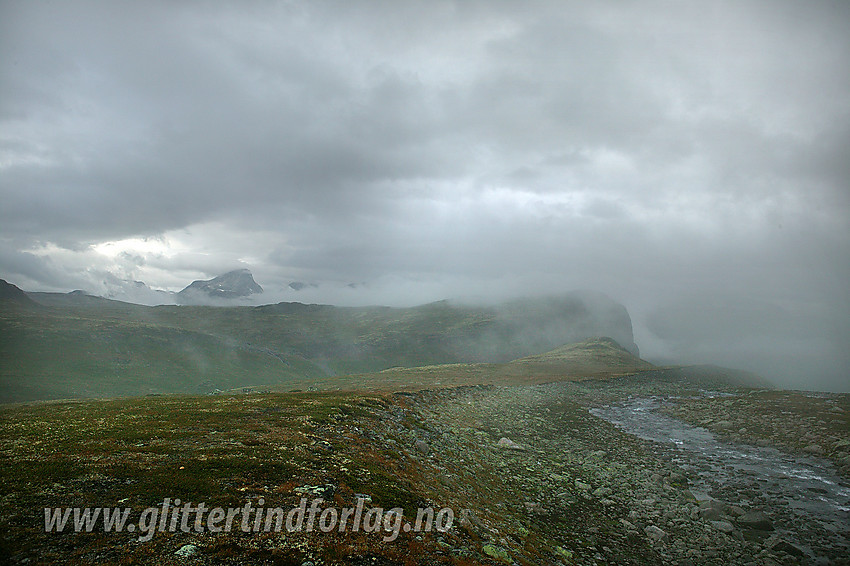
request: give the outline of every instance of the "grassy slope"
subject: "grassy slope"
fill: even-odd
[[[400,367],[392,368],[376,373],[334,377],[317,381],[315,387],[330,388],[380,390],[414,390],[483,384],[492,385],[526,385],[555,381],[594,378],[608,378],[632,374],[653,369],[652,365],[632,355],[609,338],[594,338],[577,343],[563,346],[546,353],[522,358],[503,364],[445,364],[408,368]]]
[[[204,392],[217,388],[238,387],[248,380],[253,384],[277,383],[293,376],[311,377],[325,374],[318,367],[296,356],[283,359],[270,354],[264,349],[205,333],[147,321],[132,313],[133,305],[93,316],[83,310],[53,309],[49,308],[5,311],[0,316],[0,400],[9,401],[76,397],[142,395],[151,393]]]
[[[524,357],[507,364],[501,374],[508,376],[536,376],[540,378],[555,378],[560,376],[581,377],[612,377],[631,374],[654,368],[651,364],[629,353],[612,339],[603,337],[591,339],[579,343],[565,345],[546,353]]]

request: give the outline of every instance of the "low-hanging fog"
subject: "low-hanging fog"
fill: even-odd
[[[603,292],[628,307],[642,355],[651,361],[713,363],[753,370],[786,387],[850,391],[850,37],[850,3],[785,1],[709,2],[234,2],[230,3],[0,2],[0,276],[26,290],[69,291],[73,289],[145,302],[155,300],[133,281],[176,292],[192,281],[246,266],[265,290],[263,301],[411,305],[449,297],[478,302],[586,288]],[[294,281],[308,284],[298,292],[287,286]]]

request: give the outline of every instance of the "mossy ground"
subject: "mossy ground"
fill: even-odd
[[[291,508],[298,502],[295,486],[334,484],[334,503],[349,507],[355,492],[371,493],[375,505],[402,506],[412,511],[422,496],[410,492],[404,478],[394,473],[381,448],[358,436],[355,424],[388,402],[380,397],[357,394],[307,393],[240,396],[164,397],[104,401],[56,402],[4,407],[0,413],[0,451],[6,464],[1,471],[4,554],[48,563],[57,560],[101,563],[107,555],[124,563],[149,563],[151,556],[172,556],[175,535],[159,532],[150,543],[136,544],[130,533],[43,534],[43,507],[132,507],[135,514],[168,498],[205,503],[210,507],[240,507],[249,499],[265,498],[267,507]],[[210,557],[233,555],[237,547],[263,552],[266,545],[273,556],[291,554],[294,538],[281,545],[280,536],[256,536],[246,548],[244,538],[235,535],[206,540]],[[346,555],[346,547],[358,554],[368,553],[369,537],[352,537],[343,543],[329,535],[318,547],[331,554]]]
[[[561,453],[541,467],[529,453],[494,452],[495,425],[480,421],[481,414],[450,398],[425,400],[429,393],[414,396],[316,392],[228,396],[162,397],[97,401],[54,402],[3,407],[0,413],[0,451],[6,464],[0,473],[3,553],[14,561],[142,564],[178,561],[173,552],[187,542],[204,549],[196,560],[211,563],[297,563],[309,559],[325,564],[375,563],[372,558],[400,564],[438,563],[467,564],[487,562],[484,544],[495,544],[521,563],[556,563],[568,554],[595,552],[599,539],[620,549],[621,557],[639,556],[652,562],[653,550],[640,538],[631,541],[616,524],[624,509],[609,509],[577,496],[573,479],[583,477],[580,458]],[[158,533],[147,543],[130,533],[44,533],[43,507],[133,507],[133,517],[167,498],[206,503],[208,507],[241,507],[248,500],[265,499],[265,507],[293,508],[299,501],[298,487],[333,485],[332,504],[338,507],[352,506],[356,492],[371,495],[373,506],[402,507],[406,518],[413,518],[418,507],[473,509],[473,519],[445,533],[402,534],[390,544],[377,533]],[[555,419],[555,429],[583,430],[593,419],[578,405],[540,408]],[[526,506],[530,489],[536,497],[544,489],[570,492],[541,505]],[[426,438],[435,451],[425,456],[413,447],[416,438]],[[472,399],[477,388],[459,393]],[[439,416],[425,406],[441,407]],[[538,422],[542,414],[524,417]],[[555,469],[564,475],[553,481]]]
[[[314,392],[203,396],[165,396],[115,400],[54,402],[9,406],[0,409],[0,452],[6,465],[0,470],[2,551],[13,563],[142,564],[300,564],[308,559],[317,564],[496,564],[651,564],[668,563],[702,544],[712,544],[713,556],[734,564],[747,550],[705,524],[688,520],[686,485],[655,481],[655,477],[672,477],[675,467],[654,457],[644,443],[587,413],[591,400],[610,400],[644,385],[635,377],[631,386],[616,382],[530,386],[469,386],[412,393]],[[327,505],[352,507],[357,493],[370,495],[372,506],[403,508],[405,519],[412,521],[418,507],[451,508],[457,517],[449,532],[400,533],[395,541],[384,542],[384,533],[242,533],[156,533],[149,542],[141,542],[137,533],[44,533],[43,507],[133,507],[133,521],[147,507],[160,505],[165,498],[204,503],[209,507],[240,507],[263,498],[265,507],[295,508],[305,488],[328,486]],[[662,525],[677,544],[669,547],[647,538],[644,526]],[[198,553],[189,559],[174,554],[185,544],[197,545]],[[511,437],[523,450],[498,448],[501,437]]]

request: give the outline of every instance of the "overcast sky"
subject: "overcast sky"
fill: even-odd
[[[237,267],[249,267],[270,299],[408,305],[449,297],[489,299],[583,288],[603,291],[629,308],[645,356],[725,363],[762,371],[782,383],[850,390],[850,3],[809,1],[509,2],[419,2],[0,2],[0,276],[28,290],[85,290],[118,296],[127,281],[142,280],[153,288],[173,290]],[[291,280],[319,284],[299,294],[285,288]]]

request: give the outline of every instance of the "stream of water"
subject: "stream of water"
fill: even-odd
[[[687,473],[692,493],[699,499],[711,498],[747,508],[763,511],[772,518],[778,534],[802,550],[816,562],[823,562],[819,557],[845,552],[850,561],[850,487],[842,483],[829,462],[815,458],[791,455],[772,448],[730,443],[720,439],[706,429],[693,426],[657,412],[666,399],[657,397],[632,397],[625,402],[590,410],[592,414],[612,423],[628,433],[652,442],[657,449],[667,455]]]

